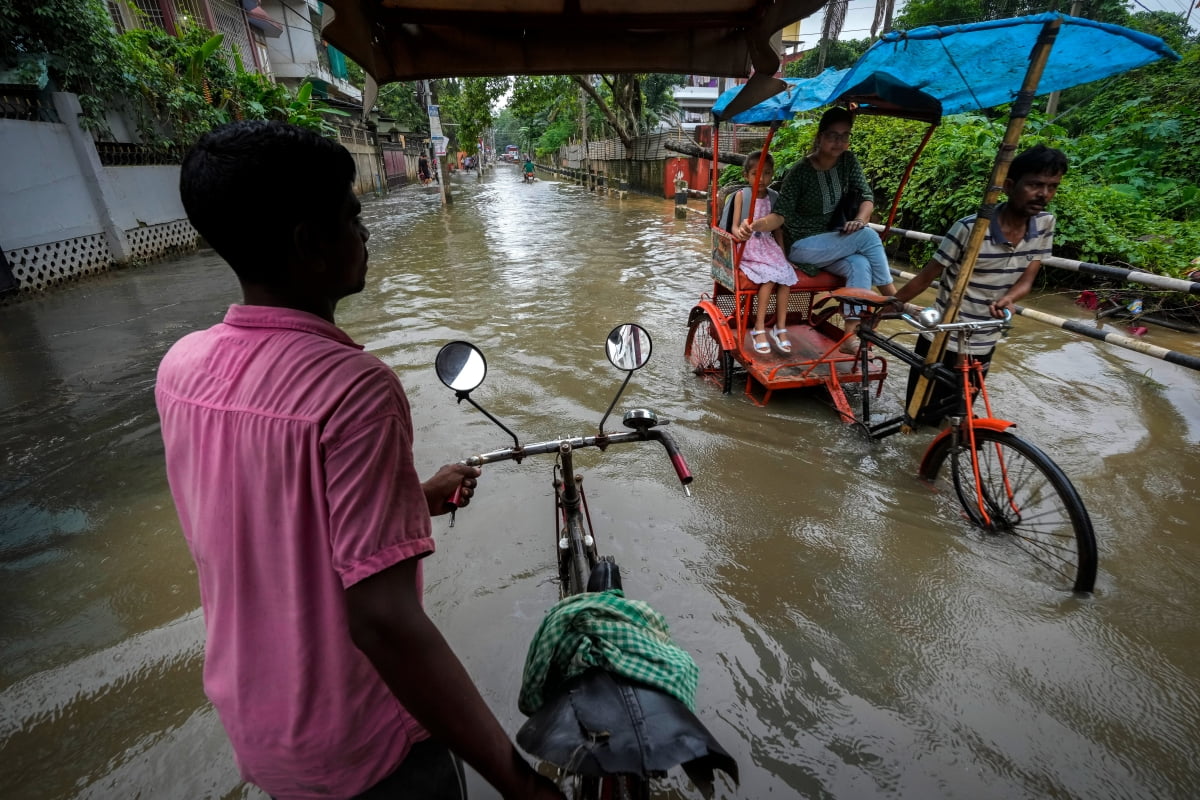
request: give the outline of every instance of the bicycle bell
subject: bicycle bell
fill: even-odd
[[[647,430],[658,425],[659,421],[657,415],[649,409],[639,408],[628,411],[623,418],[623,423],[625,427],[636,430]]]

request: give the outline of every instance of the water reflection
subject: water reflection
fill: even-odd
[[[687,312],[709,282],[699,223],[675,221],[670,200],[604,198],[553,180],[523,185],[516,170],[500,169],[482,182],[462,181],[451,209],[415,188],[365,205],[373,249],[367,291],[339,308],[339,322],[401,375],[412,402],[421,470],[508,443],[490,421],[459,406],[433,373],[436,350],[455,338],[475,342],[488,354],[488,378],[476,398],[528,441],[593,430],[622,379],[606,361],[605,337],[619,323],[642,323],[654,340],[655,358],[633,376],[621,406],[649,406],[667,419],[697,478],[687,499],[659,449],[639,448],[577,454],[601,548],[622,563],[628,594],[652,602],[702,668],[697,712],[741,764],[744,785],[726,797],[1186,797],[1199,778],[1200,668],[1193,657],[1200,560],[1200,381],[1186,370],[1018,320],[989,380],[994,402],[1073,477],[1097,525],[1102,567],[1095,597],[1079,598],[1053,590],[1005,542],[970,530],[953,499],[914,478],[927,434],[871,443],[840,423],[821,394],[782,395],[759,409],[738,392],[724,397],[688,372],[681,358]],[[193,571],[166,490],[151,392],[157,359],[180,334],[217,321],[237,286],[217,258],[203,254],[107,276],[4,310],[0,320],[0,437],[4,469],[0,479],[0,795],[7,797],[169,797],[258,796],[239,784],[222,733],[200,689],[202,632]],[[438,551],[427,563],[428,606],[511,731],[523,720],[515,709],[525,645],[555,597],[549,463],[488,466],[475,497],[451,530],[435,522]],[[902,387],[893,384],[878,401],[881,412],[900,408]],[[1071,316],[1069,299],[1045,298],[1030,305]],[[676,774],[660,797],[698,796]],[[474,776],[473,797],[493,796]]]

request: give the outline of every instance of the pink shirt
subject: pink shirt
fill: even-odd
[[[307,313],[288,309],[233,305],[220,325],[183,337],[161,361],[156,388],[169,481],[186,539],[197,566],[207,635],[203,684],[230,738],[243,777],[279,799],[348,796],[370,787],[396,768],[413,743],[429,736],[399,703],[349,636],[344,588],[403,560],[434,552],[428,506],[412,461],[412,426],[407,399],[394,372],[332,324]]]

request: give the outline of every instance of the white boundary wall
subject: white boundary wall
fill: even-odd
[[[73,94],[55,93],[54,104],[63,123],[0,119],[0,241],[20,292],[41,291],[83,275],[92,274],[126,262],[148,260],[196,247],[197,234],[187,221],[178,194],[179,166],[102,166],[90,134],[78,127],[79,101]]]

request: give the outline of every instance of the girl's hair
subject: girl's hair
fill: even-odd
[[[831,127],[835,124],[845,123],[853,127],[854,119],[853,114],[846,108],[834,106],[823,113],[819,120],[813,144],[813,152],[815,153],[819,147],[819,141],[822,135]]]
[[[756,151],[747,155],[746,159],[743,165],[743,173],[745,177],[752,179],[754,171],[762,155],[762,151]],[[774,171],[774,160],[772,154],[768,153],[765,156],[766,167]]]

